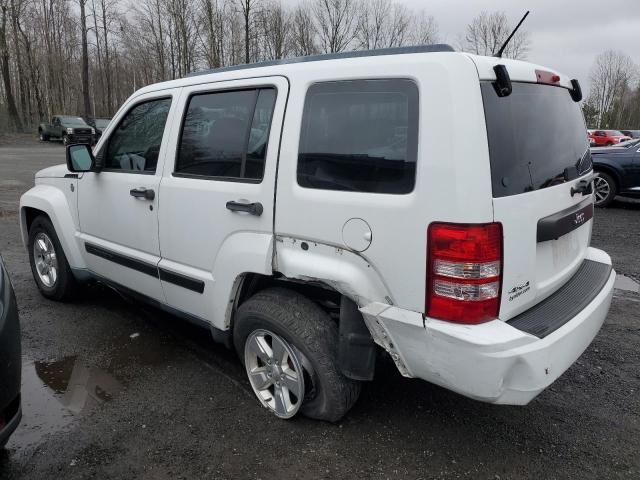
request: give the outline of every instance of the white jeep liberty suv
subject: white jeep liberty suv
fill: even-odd
[[[300,58],[220,69],[145,87],[126,100],[92,152],[86,144],[67,147],[67,164],[46,169],[36,174],[36,185],[21,198],[21,228],[36,283],[45,298],[68,300],[87,279],[103,282],[210,329],[214,338],[236,348],[258,400],[280,418],[290,418],[299,412],[313,418],[337,422],[357,400],[362,382],[373,379],[377,350],[386,350],[403,376],[420,378],[484,402],[525,405],[560,376],[583,352],[601,327],[610,306],[615,275],[608,254],[589,247],[593,218],[592,167],[579,101],[582,96],[578,81],[531,63],[457,53],[446,44]]]

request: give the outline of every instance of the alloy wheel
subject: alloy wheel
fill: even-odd
[[[594,178],[594,182],[595,204],[599,205],[604,202],[608,198],[611,193],[611,186],[608,181],[604,178],[597,175]]]
[[[301,362],[296,353],[286,340],[270,331],[259,329],[250,334],[246,341],[244,355],[247,374],[252,387],[260,402],[277,416],[281,418],[291,418],[297,413],[303,402],[305,389],[304,384],[304,374],[301,366]]]
[[[36,235],[33,246],[34,260],[36,270],[39,278],[43,285],[49,288],[53,288],[57,282],[59,269],[57,257],[52,241],[46,233],[41,232]]]

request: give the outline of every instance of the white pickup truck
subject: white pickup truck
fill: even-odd
[[[403,376],[420,378],[485,402],[525,405],[563,373],[585,350],[600,328],[609,310],[615,274],[608,254],[589,247],[593,220],[592,165],[581,112],[579,83],[547,68],[523,62],[458,53],[444,45],[320,56],[221,69],[142,88],[125,102],[93,150],[82,144],[67,148],[67,164],[39,171],[35,186],[20,199],[22,231],[36,283],[44,296],[61,301],[73,297],[82,281],[98,280],[212,330],[213,338],[236,348],[258,400],[281,419],[300,414],[336,422],[356,401],[363,381],[374,378],[377,353],[386,350]]]

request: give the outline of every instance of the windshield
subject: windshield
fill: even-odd
[[[95,121],[96,127],[102,129],[107,127],[110,122],[110,119],[95,119]]]
[[[481,87],[484,105],[489,146],[493,193],[494,197],[509,196],[553,186],[577,178],[592,169],[591,156],[586,135],[586,129],[579,105],[573,101],[567,89],[548,85],[514,82],[512,94],[506,97],[499,97],[491,82],[482,82]]]
[[[62,123],[66,125],[77,126],[87,126],[86,122],[81,118],[79,117],[68,117],[64,116],[66,117],[60,117]]]

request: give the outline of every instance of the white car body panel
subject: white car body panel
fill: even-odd
[[[590,248],[591,220],[558,240],[536,243],[537,220],[581,203],[586,197],[569,195],[570,188],[586,177],[536,191],[494,199],[481,82],[495,80],[494,65],[505,64],[513,81],[536,82],[536,70],[553,70],[524,62],[440,51],[274,65],[204,74],[149,86],[135,92],[114,117],[94,150],[99,153],[130,107],[141,100],[173,96],[155,175],[106,172],[81,174],[78,178],[62,178],[69,172],[63,165],[39,172],[36,186],[21,198],[22,239],[27,243],[27,208],[39,210],[50,216],[71,266],[136,291],[172,309],[211,324],[216,330],[230,330],[238,290],[248,272],[329,287],[356,302],[375,341],[389,352],[403,375],[427,380],[476,399],[496,403],[525,404],[560,375],[582,353],[602,325],[611,301],[614,272],[598,295],[575,318],[542,339],[510,326],[505,322],[547,298],[571,278],[585,258],[611,265],[606,253]],[[298,151],[305,98],[308,88],[316,82],[358,79],[391,79],[409,79],[418,86],[419,112],[418,157],[414,190],[407,194],[376,194],[303,188],[297,182]],[[222,181],[173,175],[184,110],[192,93],[275,86],[278,93],[271,126],[263,182],[256,183]],[[499,318],[479,325],[462,325],[425,317],[427,227],[435,221],[474,224],[501,222],[504,234],[503,290]],[[86,251],[86,242],[160,270],[156,278]],[[265,207],[261,217],[227,210],[226,201],[259,202]],[[202,292],[161,279],[163,270],[202,285]],[[138,187],[154,188],[156,195],[152,202],[131,197],[128,190]],[[531,291],[510,301],[504,290],[531,281]],[[571,88],[570,78],[560,73],[560,85]],[[451,132],[462,132],[460,141],[450,142]]]

